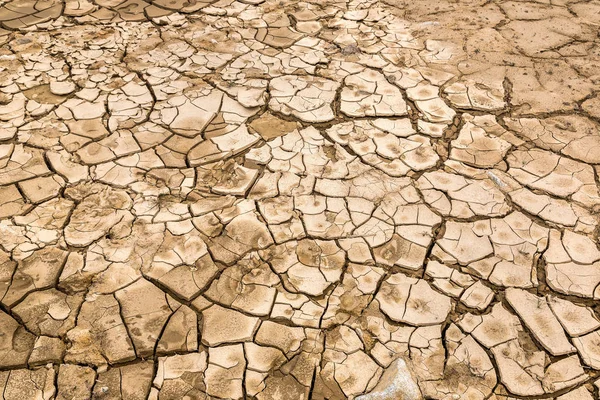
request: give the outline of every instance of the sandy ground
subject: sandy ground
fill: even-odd
[[[600,205],[600,1],[408,0],[359,1],[167,0],[0,0],[0,400],[100,399],[419,400],[599,399],[600,383],[600,250],[598,246]]]

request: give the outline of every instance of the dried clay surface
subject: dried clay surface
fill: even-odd
[[[600,398],[600,0],[0,0],[0,400],[181,400],[234,399],[267,400],[591,400]]]

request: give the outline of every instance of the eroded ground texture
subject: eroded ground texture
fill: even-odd
[[[0,398],[8,400],[91,399],[218,399],[503,400],[526,399],[597,400],[600,383],[600,255],[598,244],[600,204],[600,1],[406,0],[298,1],[294,0],[0,0]]]

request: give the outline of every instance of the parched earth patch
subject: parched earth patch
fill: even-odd
[[[600,36],[600,5],[597,1],[369,0],[360,1],[234,0],[0,0],[0,400],[98,399],[415,400],[591,400],[600,397]]]

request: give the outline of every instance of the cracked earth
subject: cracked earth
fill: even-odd
[[[151,400],[208,399],[506,400],[523,399],[592,400],[600,397],[600,179],[600,1],[563,0],[514,1],[498,0],[307,0],[0,0],[0,400],[94,399]]]

